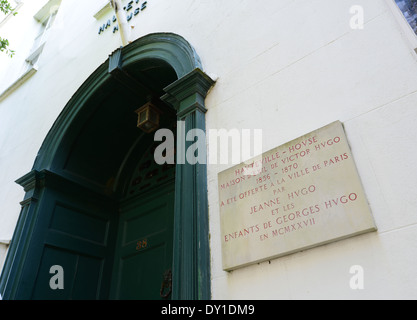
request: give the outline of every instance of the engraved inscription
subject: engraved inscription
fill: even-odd
[[[223,262],[223,270],[230,270],[250,264],[267,260],[362,233],[377,230],[352,156],[342,124],[337,121],[265,153],[251,162],[241,164],[219,173],[219,203],[221,223],[221,235]],[[257,176],[245,175],[245,168],[256,168]]]

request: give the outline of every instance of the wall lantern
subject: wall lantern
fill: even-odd
[[[149,102],[144,105],[135,111],[138,115],[138,120],[137,127],[147,133],[150,133],[154,131],[159,127],[159,123],[161,111],[151,102]]]

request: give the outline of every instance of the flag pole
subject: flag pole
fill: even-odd
[[[110,2],[115,12],[117,19],[120,33],[122,42],[122,45],[125,46],[131,42],[130,39],[130,28],[127,21],[127,16],[125,10],[123,10],[123,6],[122,5],[121,0],[110,0]]]

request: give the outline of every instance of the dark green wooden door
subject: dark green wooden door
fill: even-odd
[[[172,268],[174,197],[174,189],[172,185],[143,196],[139,195],[133,199],[121,204],[113,274],[110,299],[162,299],[160,293],[164,273]],[[168,289],[164,289],[164,294],[168,293]]]

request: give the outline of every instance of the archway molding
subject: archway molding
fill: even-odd
[[[4,299],[29,299],[35,283],[34,269],[38,267],[30,255],[32,248],[36,247],[38,239],[42,237],[38,227],[42,220],[42,211],[38,206],[42,201],[45,186],[60,185],[61,180],[76,184],[76,181],[69,181],[61,171],[62,158],[62,148],[71,144],[78,134],[73,124],[83,122],[87,116],[85,106],[111,79],[115,79],[125,85],[134,93],[136,87],[144,84],[131,78],[126,70],[131,66],[144,61],[160,61],[172,67],[178,78],[164,89],[165,93],[161,99],[174,108],[178,120],[184,121],[186,130],[197,128],[205,131],[205,98],[214,81],[202,71],[201,62],[193,48],[183,37],[170,33],[155,33],[138,39],[127,46],[116,50],[83,84],[67,104],[55,122],[44,141],[35,160],[32,171],[16,181],[26,192],[22,205],[21,212],[0,280],[0,292]],[[176,164],[174,231],[173,289],[172,299],[210,299],[210,260],[209,243],[206,164],[194,164]],[[186,147],[192,143],[183,141]]]

